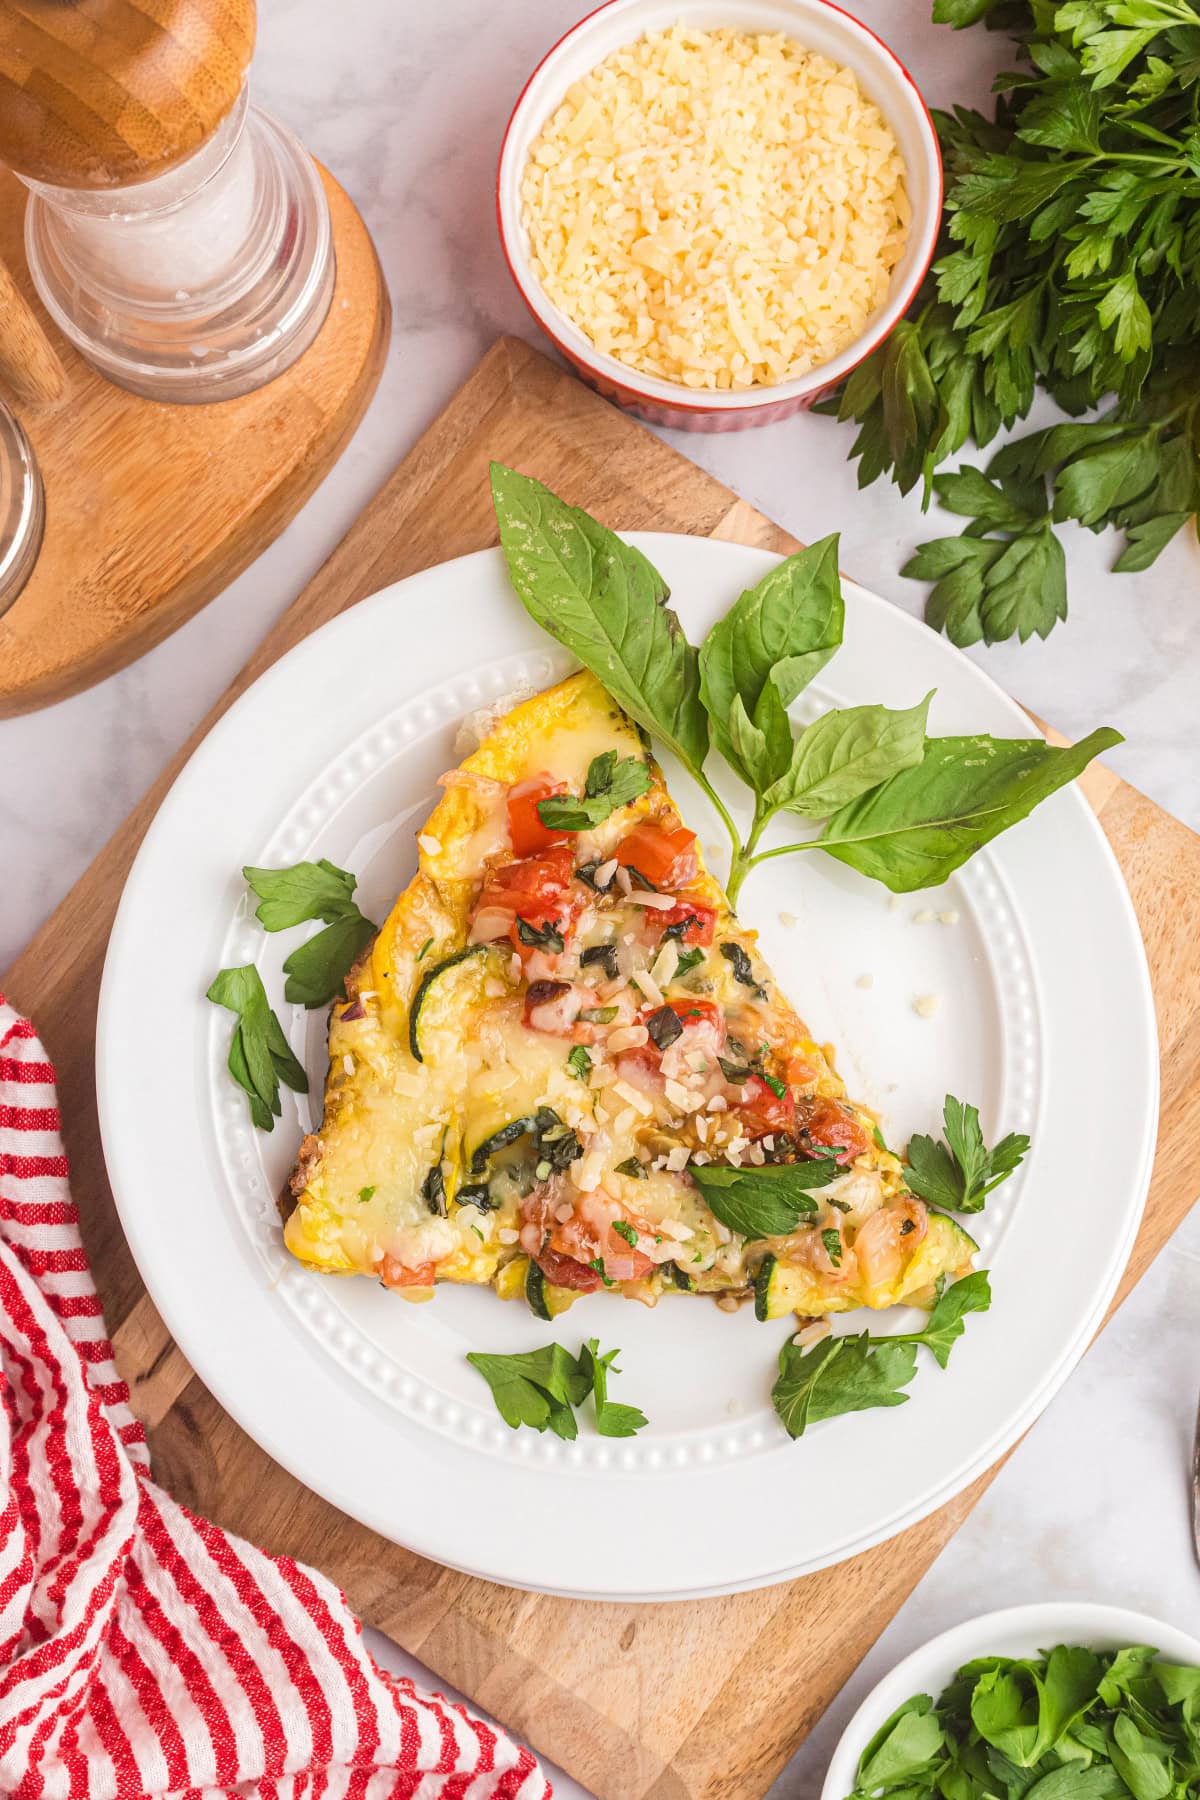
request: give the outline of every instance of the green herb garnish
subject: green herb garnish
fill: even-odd
[[[307,861],[279,870],[246,866],[241,873],[259,900],[255,916],[270,933],[288,929],[310,920],[323,920],[326,927],[295,950],[282,965],[286,974],[285,999],[312,1009],[325,1005],[344,991],[345,977],[377,930],[363,915],[352,897],[357,877],[324,859],[318,862]]]
[[[253,964],[221,970],[206,993],[208,999],[238,1015],[228,1054],[228,1069],[234,1080],[246,1092],[252,1121],[259,1130],[272,1131],[274,1118],[281,1115],[280,1082],[297,1092],[308,1092],[307,1074],[292,1052],[277,1017],[269,1005],[258,969]]]
[[[855,370],[827,410],[857,421],[860,486],[887,472],[904,492],[918,485],[967,522],[963,535],[923,543],[903,573],[934,583],[925,618],[959,645],[1047,635],[1067,614],[1066,562],[1055,526],[1064,521],[1125,534],[1116,570],[1145,570],[1195,514],[1200,498],[1200,182],[1195,91],[1200,12],[1194,0],[934,0],[934,19],[961,28],[984,19],[1012,35],[1015,68],[997,78],[994,118],[962,105],[935,115],[948,186],[939,255],[907,319]],[[1070,418],[1011,440],[986,466],[934,474],[971,439],[981,448],[1028,414],[1042,388]]]
[[[980,848],[1078,775],[1094,756],[1122,740],[1111,730],[1096,731],[1068,750],[1039,740],[925,736],[929,696],[905,710],[869,705],[825,714],[794,738],[786,709],[841,644],[844,611],[837,565],[837,538],[831,536],[777,565],[716,624],[697,653],[668,605],[665,583],[643,556],[579,509],[568,507],[538,482],[493,463],[492,490],[501,539],[515,590],[533,618],[592,670],[630,715],[674,751],[708,796],[729,833],[733,854],[726,892],[734,904],[749,870],[769,857],[820,849],[898,893],[940,884]],[[711,741],[754,793],[754,815],[746,841],[704,770]],[[826,821],[818,835],[760,850],[765,826],[778,812]],[[733,943],[721,946],[739,981],[755,986],[747,954]]]
[[[360,1204],[369,1202],[377,1190],[376,1186],[372,1185],[363,1187],[358,1191],[357,1198]]]
[[[940,1209],[969,1213],[982,1211],[987,1195],[1017,1169],[1030,1147],[1029,1136],[1010,1132],[989,1151],[984,1144],[977,1108],[947,1095],[944,1106],[945,1145],[921,1133],[910,1139],[905,1180],[911,1191]]]
[[[821,1240],[831,1264],[835,1269],[840,1267],[842,1259],[842,1241],[840,1231],[835,1228],[828,1228],[821,1231]]]
[[[612,813],[648,791],[651,784],[649,770],[644,759],[630,756],[618,760],[616,750],[608,750],[594,757],[588,769],[583,797],[578,799],[568,795],[550,796],[537,803],[537,813],[547,829],[577,833],[589,830],[606,821]]]
[[[612,1403],[607,1398],[607,1374],[616,1372],[616,1350],[601,1354],[596,1338],[583,1345],[578,1358],[574,1358],[557,1342],[536,1351],[509,1355],[470,1353],[467,1358],[488,1383],[498,1410],[511,1429],[527,1424],[540,1432],[549,1429],[571,1441],[577,1437],[576,1409],[593,1393],[598,1433],[608,1436],[630,1436],[647,1424],[646,1416],[637,1409]]]
[[[611,1228],[632,1247],[636,1248],[638,1241],[638,1233],[631,1223],[623,1219],[615,1219]]]
[[[577,1045],[571,1051],[567,1059],[567,1065],[573,1076],[582,1081],[587,1081],[589,1076],[592,1064],[590,1055],[585,1046]]]
[[[802,1216],[815,1215],[819,1208],[810,1191],[827,1185],[845,1172],[829,1159],[794,1163],[734,1168],[716,1164],[691,1165],[688,1171],[714,1215],[731,1230],[747,1238],[783,1236],[795,1230]]]
[[[985,1655],[959,1669],[936,1703],[928,1693],[911,1697],[874,1734],[860,1758],[851,1800],[881,1795],[886,1800],[988,1800],[997,1794],[1057,1800],[1182,1800],[1195,1791],[1197,1714],[1200,1709],[1200,1668],[1167,1663],[1148,1645],[1105,1650],[1060,1644],[1029,1658]]]
[[[962,1335],[966,1314],[989,1309],[991,1298],[987,1272],[979,1271],[943,1289],[922,1331],[888,1337],[866,1334],[827,1337],[808,1351],[789,1340],[780,1353],[780,1373],[771,1394],[776,1410],[790,1437],[799,1438],[810,1423],[851,1412],[904,1403],[908,1397],[903,1391],[915,1375],[917,1348],[925,1345],[944,1369],[955,1341]]]

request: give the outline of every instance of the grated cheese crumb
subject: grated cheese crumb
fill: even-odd
[[[428,855],[435,856],[440,854],[442,850],[442,845],[440,840],[431,834],[423,833],[418,835],[417,842],[420,849]]]
[[[947,926],[954,926],[958,924],[960,919],[960,913],[955,909],[949,909],[938,914],[938,922]]]
[[[870,989],[874,984],[874,975],[868,972],[865,972],[857,978],[856,986],[862,989]]]
[[[910,216],[905,167],[894,133],[850,70],[783,35],[674,26],[619,49],[570,88],[534,143],[521,181],[522,222],[530,236],[532,270],[550,299],[605,353],[659,378],[694,389],[738,390],[790,380],[830,360],[858,338],[887,295],[892,271],[904,252]]]
[[[919,910],[912,915],[912,923],[919,925],[934,922],[937,916],[934,910],[926,908]]]
[[[791,929],[797,926],[798,920],[796,915],[788,911],[780,911],[778,917],[781,924],[786,928]]]
[[[935,993],[913,997],[912,1010],[922,1018],[929,1019],[933,1017],[939,1009],[941,997]]]

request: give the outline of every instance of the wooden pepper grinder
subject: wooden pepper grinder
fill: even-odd
[[[254,0],[0,0],[0,155],[30,188],[24,237],[30,274],[56,326],[101,373],[124,387],[157,400],[195,402],[227,399],[259,387],[290,365],[315,338],[329,306],[335,273],[328,205],[315,165],[292,134],[248,104],[246,78],[254,41]]]

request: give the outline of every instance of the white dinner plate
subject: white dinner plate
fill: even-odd
[[[165,799],[132,869],[107,953],[98,1025],[97,1076],[105,1155],[125,1230],[152,1298],[192,1366],[231,1414],[280,1464],[349,1514],[419,1553],[505,1583],[605,1599],[684,1597],[765,1585],[841,1560],[895,1533],[948,1500],[1013,1444],[1063,1382],[1100,1322],[1131,1248],[1148,1182],[1157,1111],[1157,1053],[1151,995],[1139,931],[1114,857],[1080,792],[1062,791],[938,890],[900,900],[818,852],[772,860],[750,875],[741,903],[784,987],[819,1039],[834,1041],[851,1094],[880,1110],[889,1143],[937,1129],[946,1092],[979,1104],[987,1136],[1027,1130],[1033,1151],[971,1226],[993,1275],[994,1308],[971,1321],[944,1374],[924,1353],[906,1405],[824,1422],[793,1444],[771,1410],[770,1390],[787,1325],[672,1297],[652,1311],[602,1294],[584,1298],[551,1326],[487,1291],[441,1288],[429,1305],[407,1305],[371,1281],[313,1275],[284,1253],[276,1205],[302,1133],[320,1116],[325,1019],[284,1004],[281,961],[303,934],[267,936],[255,924],[239,869],[325,856],[358,874],[363,910],[379,921],[415,869],[415,842],[465,714],[523,681],[546,684],[571,666],[521,609],[496,550],[441,565],[380,592],[312,635],[263,675],[210,732]],[[1028,736],[1028,719],[969,661],[904,613],[847,583],[845,645],[795,709],[798,720],[847,702],[909,706],[935,685],[931,730]],[[577,1443],[504,1426],[465,1352],[529,1349],[556,1335],[573,1350],[590,1334],[623,1351],[612,1397],[642,1406],[652,1422],[634,1440],[604,1440],[584,1421]],[[284,1116],[269,1136],[255,1131],[224,1067],[232,1019],[203,996],[217,969],[253,959],[311,1081],[310,1101],[283,1092]],[[632,538],[662,570],[693,642],[776,560],[764,552],[705,539],[642,533]],[[713,812],[668,756],[665,770],[685,817],[711,845],[721,841]],[[731,779],[724,796],[744,819],[742,797]],[[933,994],[937,1011],[921,1017],[913,1000]]]

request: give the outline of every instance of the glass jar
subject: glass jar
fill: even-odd
[[[15,601],[31,572],[41,544],[44,522],[44,498],[42,484],[30,444],[16,418],[0,402],[0,616]]]
[[[31,195],[26,214],[26,255],[36,287],[54,322],[90,363],[113,382],[150,398],[172,402],[216,401],[244,394],[271,380],[303,353],[319,331],[332,297],[335,269],[328,204],[317,168],[298,140],[278,123],[249,105],[245,87],[236,104],[202,147],[176,167],[145,181],[106,190],[55,187],[26,178]]]

